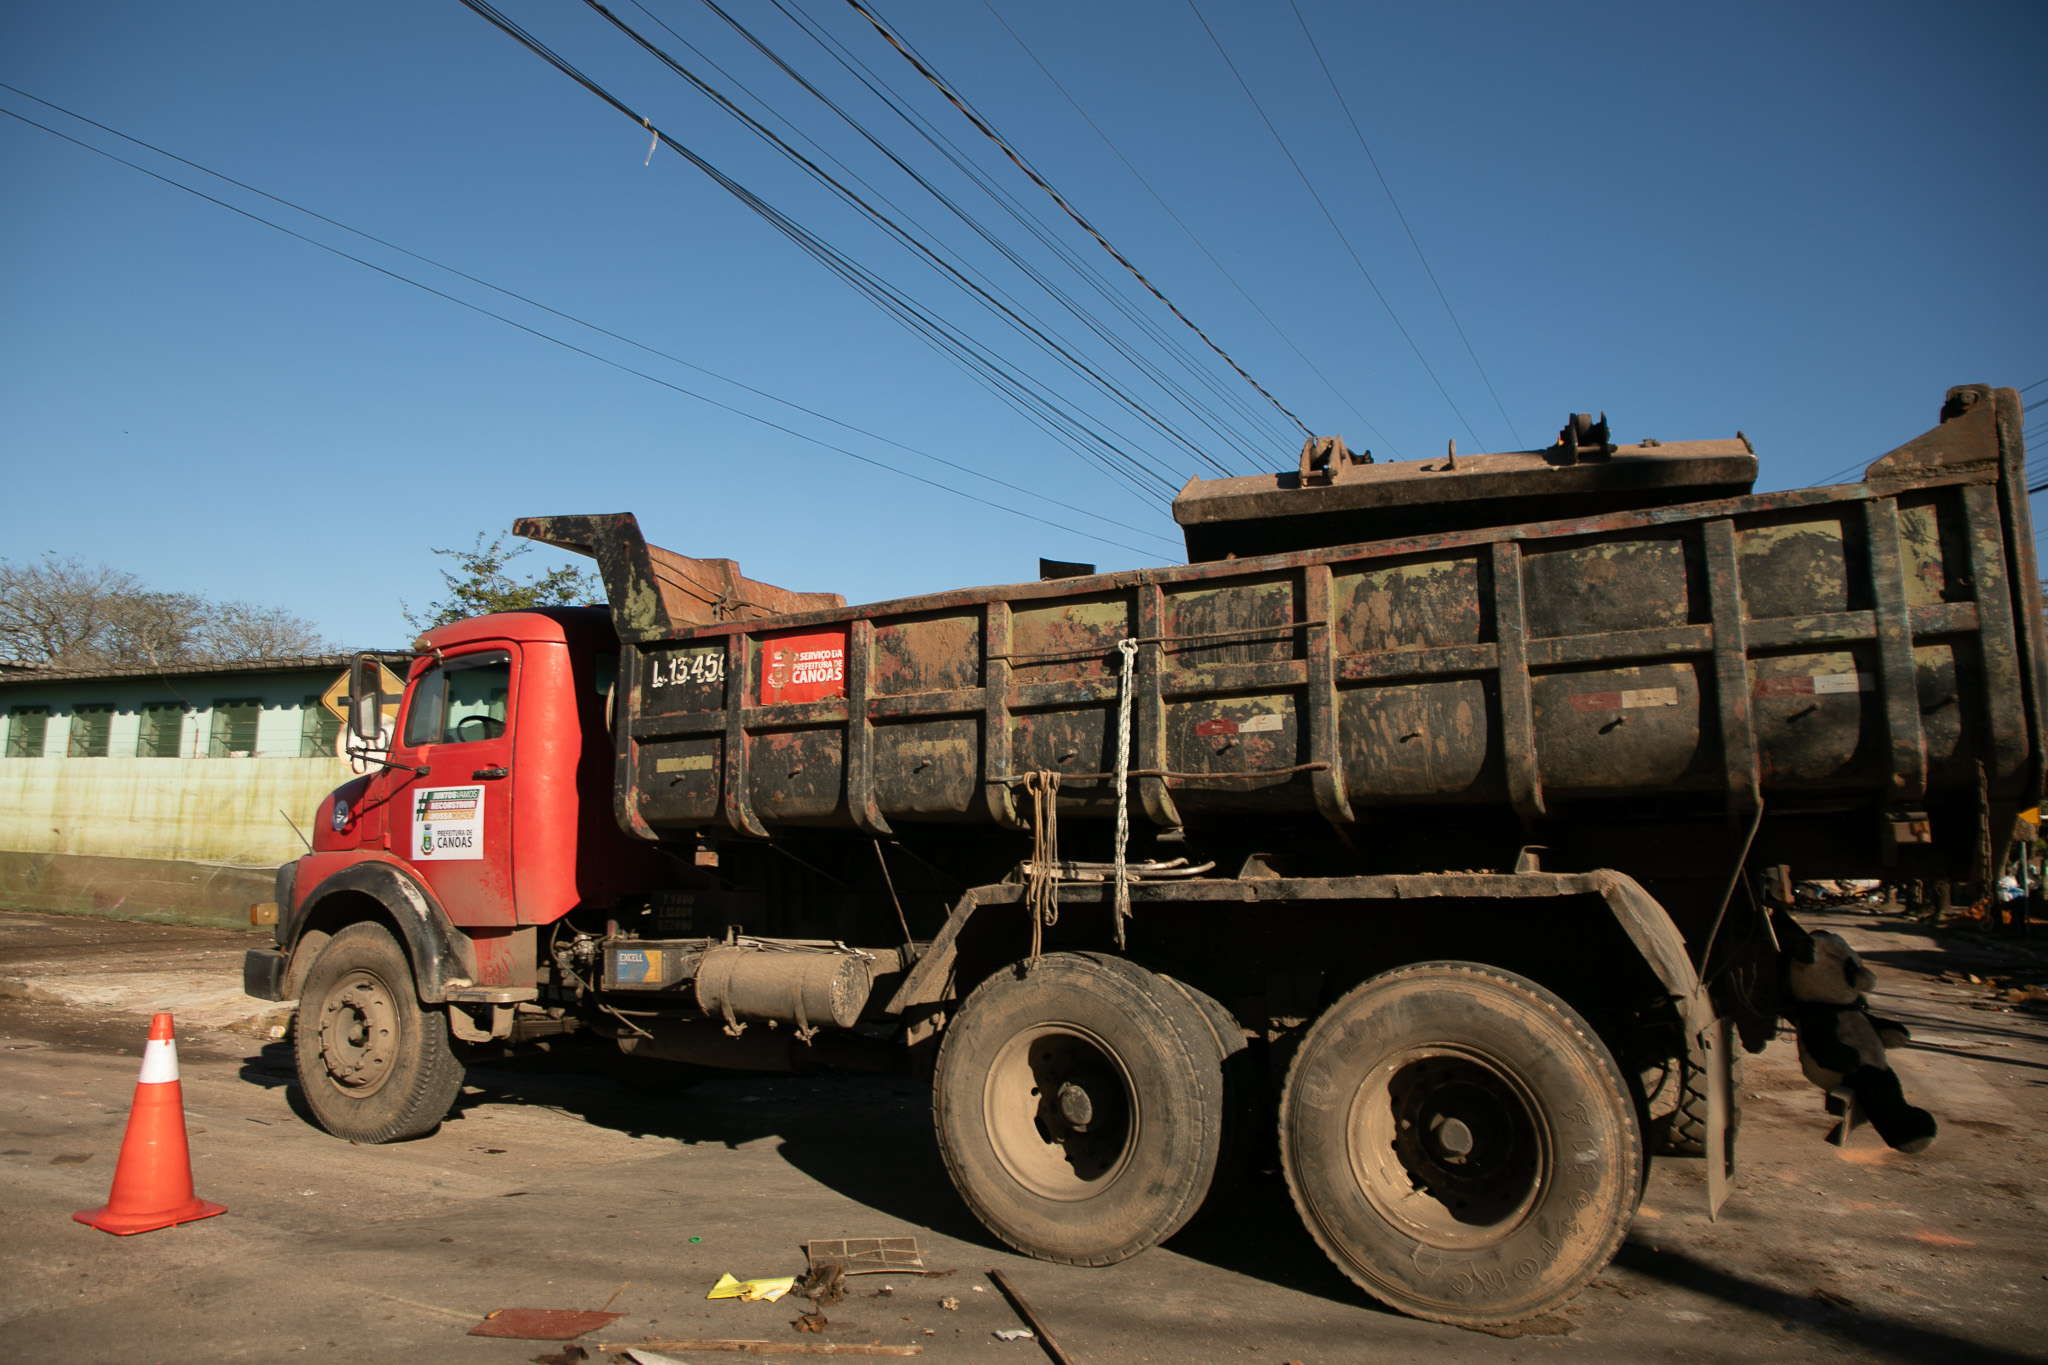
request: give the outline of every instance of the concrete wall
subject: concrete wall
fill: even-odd
[[[273,899],[273,869],[241,867],[176,860],[151,860],[0,851],[0,908],[53,913],[94,914],[113,918],[249,929],[248,905]]]
[[[311,837],[311,822],[322,797],[351,778],[347,764],[339,759],[259,758],[238,759],[0,758],[0,851],[207,862],[272,867],[305,851],[285,815]]]

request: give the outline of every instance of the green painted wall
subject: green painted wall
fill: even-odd
[[[313,817],[323,796],[352,778],[347,764],[339,759],[263,758],[108,759],[0,758],[0,851],[142,859],[161,859],[272,867],[301,855],[305,848],[286,821],[286,813],[310,838]]]

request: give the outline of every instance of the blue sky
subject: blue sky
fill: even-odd
[[[696,401],[322,251],[16,121],[0,117],[0,462],[0,555],[77,554],[131,570],[158,587],[287,603],[345,644],[402,642],[401,597],[422,605],[439,587],[432,553],[529,513],[635,510],[657,544],[738,559],[751,577],[862,600],[1034,576],[1037,555],[1122,567],[1177,558],[1166,496],[1139,492],[1045,435],[696,170],[624,118],[453,0],[338,5],[77,3],[0,9],[0,82],[674,357],[1037,494],[1034,499],[776,405],[208,178],[4,90],[0,106],[604,357],[999,504],[974,503]],[[2038,5],[1378,5],[1297,1],[1486,375],[1473,365],[1285,0],[1200,0],[1206,20],[1350,244],[1340,240],[1185,0],[880,2],[873,6],[1144,272],[1309,427],[1390,457],[1545,443],[1569,410],[1608,410],[1623,438],[1751,435],[1769,488],[1821,481],[1930,427],[1947,385],[2047,378],[2048,10]],[[500,0],[505,13],[752,192],[1075,405],[1171,485],[1202,468],[1190,445],[1238,470],[1291,464],[1301,436],[1213,358],[1173,372],[1244,446],[1227,447],[696,0],[622,0],[613,11],[793,138],[811,138],[1182,439],[1095,394],[577,2]],[[838,42],[1152,325],[1201,348],[840,0],[722,0],[729,12],[1000,239],[1070,290],[1090,289],[861,86],[790,14]],[[1085,310],[1145,357],[1164,354],[1095,294]],[[1032,61],[1036,56],[1116,147],[1112,150]]]

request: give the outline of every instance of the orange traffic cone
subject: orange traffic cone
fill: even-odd
[[[225,1206],[198,1199],[194,1193],[186,1135],[172,1015],[159,1012],[153,1018],[129,1119],[107,1205],[73,1214],[75,1220],[117,1235],[135,1234],[225,1213]]]

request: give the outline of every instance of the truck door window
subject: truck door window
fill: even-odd
[[[511,668],[510,655],[505,651],[489,651],[449,658],[429,668],[413,687],[413,697],[405,728],[405,742],[409,747],[430,744],[476,742],[501,737],[506,731]]]

